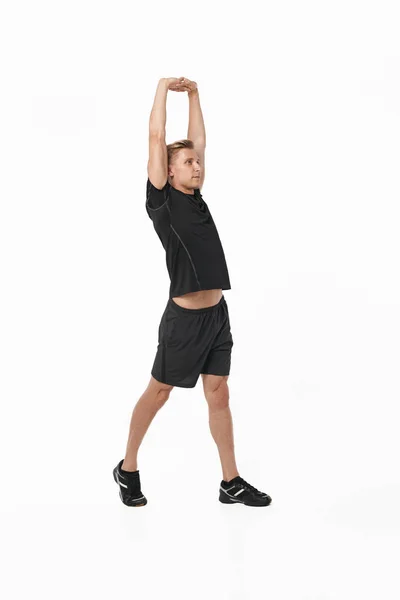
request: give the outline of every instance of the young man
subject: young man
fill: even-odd
[[[194,388],[201,373],[205,396],[208,403],[210,431],[217,445],[223,473],[219,491],[219,500],[226,504],[240,503],[252,506],[268,506],[271,501],[270,496],[261,492],[240,477],[235,460],[232,418],[229,406],[229,391],[227,381],[229,376],[233,343],[227,304],[222,291],[231,288],[224,252],[217,230],[209,209],[200,192],[205,177],[205,130],[196,82],[180,77],[159,80],[150,119],[148,175],[146,195],[146,211],[166,252],[166,260],[170,281],[169,298],[159,325],[158,346],[148,386],[134,408],[125,456],[113,470],[114,479],[119,484],[121,501],[128,506],[143,506],[148,502],[141,490],[137,458],[138,449],[154,416],[167,400],[173,387]],[[169,90],[189,93],[189,117],[188,138],[166,146],[165,138],[167,94]]]

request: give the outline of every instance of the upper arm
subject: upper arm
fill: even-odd
[[[147,181],[146,192],[146,209],[150,217],[153,218],[153,214],[157,218],[158,218],[169,209],[168,203],[169,197],[169,185],[168,183],[161,189],[156,188],[148,177]]]
[[[169,184],[167,183],[162,190],[160,190],[154,187],[149,178],[147,179],[146,194],[146,203],[145,205],[148,216],[153,221],[154,227],[164,247],[167,248],[170,231],[170,213],[171,211],[169,193]]]
[[[155,188],[159,189],[163,189],[168,179],[168,159],[167,148],[164,136],[149,133],[149,157],[147,169],[149,179]]]
[[[195,142],[194,140],[194,148],[198,155],[200,160],[201,173],[199,183],[199,189],[201,189],[203,185],[205,176],[205,145],[201,142]]]

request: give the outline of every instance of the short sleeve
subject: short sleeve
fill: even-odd
[[[167,181],[166,185],[161,190],[157,188],[147,178],[146,195],[146,210],[149,217],[151,219],[158,234],[163,239],[167,239],[169,234],[170,222],[170,185]]]
[[[161,190],[157,188],[147,178],[146,199],[146,207],[152,210],[156,210],[160,208],[167,202],[168,198],[169,186],[170,188],[168,180],[165,185]]]

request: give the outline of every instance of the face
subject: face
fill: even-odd
[[[169,167],[169,176],[173,175],[171,181],[174,186],[178,185],[186,187],[190,189],[198,188],[200,179],[199,179],[201,171],[199,158],[195,150],[187,149],[189,148],[183,148],[177,154],[173,163]]]

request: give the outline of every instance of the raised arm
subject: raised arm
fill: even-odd
[[[199,189],[201,189],[203,185],[205,177],[205,158],[206,136],[204,123],[197,86],[196,89],[188,92],[189,102],[189,115],[188,138],[192,140],[194,144],[194,147],[199,157],[201,170],[200,171]]]
[[[196,151],[199,157],[201,169],[200,174],[199,188],[201,188],[204,182],[205,174],[205,158],[206,136],[204,121],[200,104],[199,93],[196,82],[184,78],[180,78],[181,86],[188,92],[189,102],[189,112],[188,139],[192,140]]]
[[[188,93],[189,101],[189,113],[188,138],[194,142],[205,147],[206,145],[206,135],[204,122],[200,104],[199,93],[196,82],[190,82],[189,89]]]
[[[148,173],[148,178],[155,188],[162,189],[165,185],[168,178],[168,160],[166,143],[165,139],[166,133],[166,104],[169,82],[168,78],[163,78],[159,80],[153,105],[150,116],[149,127],[149,157],[147,169]]]
[[[198,87],[196,82],[183,77],[176,79],[169,79],[169,89],[176,91],[184,91],[188,93],[189,101],[189,121],[187,138],[204,147],[206,146],[206,135],[203,117],[200,103]]]

